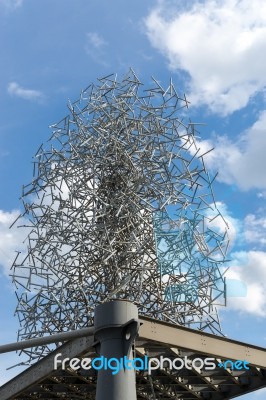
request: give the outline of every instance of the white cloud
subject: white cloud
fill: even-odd
[[[232,142],[228,137],[218,137],[213,140],[203,140],[197,142],[197,146],[201,149],[199,154],[203,154],[209,149],[214,147],[214,150],[207,154],[204,159],[208,167],[213,170],[218,171],[218,180],[227,184],[236,184],[240,189],[245,190],[254,188],[261,189],[266,189],[266,159],[265,155],[266,141],[266,111],[263,111],[256,122],[248,129],[244,133],[240,135],[238,141]],[[264,195],[261,192],[260,196]]]
[[[244,107],[255,93],[264,89],[266,82],[265,72],[266,68],[266,4],[264,0],[206,0],[204,1],[192,1],[183,9],[178,8],[168,1],[160,1],[156,7],[145,20],[146,33],[152,45],[165,55],[172,70],[182,70],[189,74],[190,80],[190,93],[189,98],[192,104],[207,104],[212,111],[225,115]]]
[[[88,33],[87,34],[87,38],[88,44],[89,44],[95,48],[97,48],[97,49],[107,44],[105,40],[96,32],[90,32]]]
[[[4,273],[8,275],[10,274],[10,269],[14,260],[16,255],[15,251],[25,251],[25,247],[27,247],[23,243],[28,233],[28,228],[17,228],[14,226],[11,230],[10,227],[20,214],[18,210],[7,212],[0,210],[0,264],[3,268]],[[26,220],[22,218],[19,224],[26,224]]]
[[[216,206],[219,211],[220,215],[219,215],[208,223],[208,226],[213,229],[222,234],[227,231],[228,236],[230,244],[230,248],[232,248],[235,241],[238,235],[240,235],[241,227],[240,221],[232,217],[225,203],[220,202],[216,202],[216,204],[209,204],[213,208],[213,212],[209,211],[208,214],[208,218],[212,219],[215,215],[216,217],[217,213]]]
[[[247,251],[233,253],[232,255],[234,260],[231,267],[226,274],[226,278],[239,280],[245,284],[247,289],[247,295],[244,297],[228,297],[228,310],[233,309],[242,312],[247,312],[259,316],[266,317],[266,252],[258,251]]]
[[[19,85],[18,83],[14,82],[10,82],[8,86],[7,90],[10,95],[14,96],[27,100],[32,100],[39,101],[44,99],[44,95],[39,91],[30,89],[26,89]]]
[[[257,193],[257,197],[262,199],[266,199],[266,191],[262,191],[262,192]]]
[[[249,214],[245,217],[243,222],[233,217],[224,203],[217,202],[217,206],[229,227],[228,232],[231,243],[231,247],[236,242],[243,246],[244,240],[249,245],[249,250],[232,252],[229,256],[230,262],[225,266],[229,268],[225,275],[227,280],[227,311],[234,310],[241,312],[247,312],[254,315],[262,317],[266,317],[266,252],[257,250],[258,246],[262,248],[265,244],[266,224],[266,218],[252,214]],[[225,223],[221,217],[217,217],[213,222],[214,227],[219,230],[223,231],[225,227]],[[250,247],[252,244],[254,248]]]
[[[85,49],[86,53],[96,62],[102,65],[107,66],[108,64],[106,61],[105,51],[105,47],[109,44],[96,32],[90,32],[86,34],[87,41],[86,39]]]
[[[0,0],[0,5],[4,6],[8,11],[11,11],[16,9],[22,6],[23,0]]]
[[[253,214],[249,214],[245,217],[244,222],[244,231],[245,237],[248,243],[252,243],[256,245],[256,247],[266,244],[266,217],[255,217],[257,216]]]

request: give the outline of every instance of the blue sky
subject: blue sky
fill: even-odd
[[[0,0],[0,113],[0,229],[1,305],[0,318],[2,322],[1,343],[16,341],[17,320],[13,317],[16,301],[8,275],[14,256],[14,251],[20,249],[25,236],[23,230],[7,229],[23,206],[19,200],[22,185],[29,183],[32,177],[32,157],[42,142],[50,137],[49,125],[58,121],[67,114],[66,101],[78,98],[80,90],[99,77],[115,72],[121,77],[132,67],[141,80],[149,86],[151,74],[164,84],[172,77],[177,89],[186,94],[191,103],[190,114],[192,121],[206,123],[200,130],[198,142],[202,152],[214,146],[215,150],[205,157],[207,167],[214,176],[218,170],[218,176],[214,186],[215,196],[230,226],[231,248],[229,278],[239,279],[247,285],[247,296],[243,298],[228,298],[228,307],[220,312],[223,330],[229,337],[266,347],[266,155],[266,73],[266,4],[264,0],[211,0],[190,1],[118,0],[112,2],[105,0]],[[5,368],[20,361],[15,354],[0,357],[0,384],[18,372],[17,368],[7,372]],[[263,391],[242,397],[244,399],[263,399]]]

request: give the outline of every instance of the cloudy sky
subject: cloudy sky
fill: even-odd
[[[0,44],[1,48],[0,67],[0,227],[1,307],[0,314],[1,326],[0,339],[2,343],[16,340],[17,320],[13,316],[16,302],[9,276],[15,250],[23,249],[24,232],[8,228],[23,207],[19,199],[22,185],[30,182],[32,175],[32,157],[42,142],[50,137],[49,125],[58,121],[67,114],[66,101],[78,98],[80,90],[99,77],[115,72],[121,77],[132,67],[142,81],[149,85],[151,74],[164,84],[172,77],[175,85],[191,101],[190,116],[192,121],[206,123],[200,127],[199,146],[202,152],[215,147],[206,157],[206,164],[212,175],[218,174],[214,188],[216,199],[229,223],[232,242],[230,257],[231,268],[228,277],[242,281],[247,287],[247,297],[229,297],[227,308],[220,313],[224,331],[229,337],[266,347],[266,137],[266,0],[203,0],[195,1],[117,0],[113,2],[106,0],[0,0]],[[16,354],[0,357],[0,384],[17,373],[18,369],[6,371],[4,367],[20,362]],[[242,398],[262,400],[263,394],[259,392]]]

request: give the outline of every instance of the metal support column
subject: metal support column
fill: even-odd
[[[100,362],[103,366],[98,372],[96,395],[96,400],[137,400],[136,391],[135,370],[125,368],[125,362],[130,367],[128,360],[133,360],[132,350],[132,346],[138,331],[138,310],[136,306],[128,301],[120,300],[114,300],[109,302],[98,305],[95,310],[95,337],[98,342],[96,349],[100,356]],[[115,367],[120,363],[120,370],[118,372],[109,368],[107,362]]]

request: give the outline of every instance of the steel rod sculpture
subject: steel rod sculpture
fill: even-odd
[[[28,219],[31,230],[26,254],[18,254],[13,265],[13,280],[17,288],[18,304],[16,311],[20,321],[19,340],[28,339],[51,333],[65,331],[92,325],[95,306],[114,298],[129,300],[138,306],[139,314],[216,333],[221,333],[219,321],[215,306],[225,301],[224,278],[220,268],[224,261],[228,243],[226,231],[215,230],[213,220],[222,217],[216,206],[212,190],[212,180],[207,172],[195,138],[195,124],[184,121],[188,102],[185,96],[179,96],[172,82],[165,90],[154,78],[152,88],[146,89],[131,69],[120,82],[114,74],[100,79],[97,85],[91,85],[81,92],[80,99],[69,106],[70,114],[52,128],[51,146],[46,150],[42,145],[35,156],[33,182],[23,188],[22,200],[24,205],[23,217]],[[28,351],[30,361],[42,357],[49,351],[49,347],[42,346]]]

